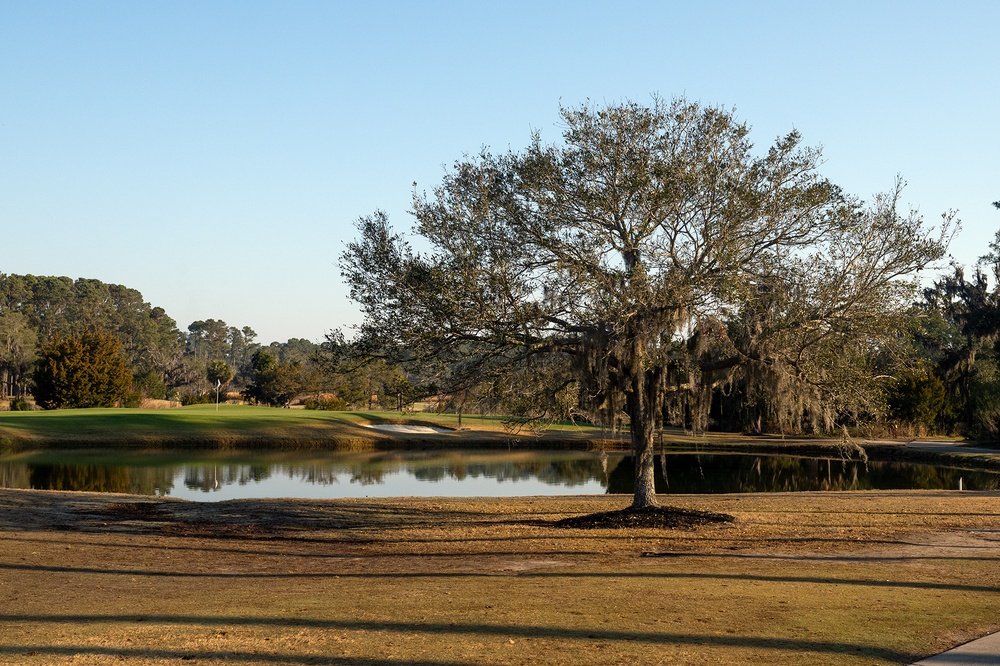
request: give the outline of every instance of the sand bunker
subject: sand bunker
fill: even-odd
[[[421,425],[391,424],[373,424],[366,427],[382,431],[400,433],[424,434],[447,433],[452,431],[448,429]]]

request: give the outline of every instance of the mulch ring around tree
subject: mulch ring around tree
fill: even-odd
[[[665,506],[653,506],[641,508],[628,508],[614,511],[590,514],[562,519],[554,523],[556,527],[584,529],[622,528],[687,528],[735,522],[735,518],[728,514],[703,511]]]

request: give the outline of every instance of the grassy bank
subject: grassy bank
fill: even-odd
[[[460,425],[455,415],[419,414],[401,414],[393,412],[335,412],[282,409],[236,405],[199,405],[172,409],[90,409],[0,413],[0,450],[10,452],[34,448],[75,447],[142,448],[185,448],[257,449],[262,448],[364,450],[403,443],[414,446],[505,446],[512,437],[498,417],[464,417]],[[577,427],[552,429],[541,437],[550,445],[563,445],[599,437],[601,431]],[[417,423],[454,429],[446,433],[425,434],[385,433],[365,426],[386,423]],[[515,437],[531,441],[538,438],[523,434]]]
[[[571,424],[553,425],[540,432],[512,432],[505,427],[504,417],[426,413],[368,412],[333,412],[232,405],[199,405],[169,409],[87,409],[0,413],[0,454],[43,449],[215,450],[222,451],[368,451],[404,448],[422,449],[447,448],[597,449],[629,451],[627,433],[614,435],[603,429]],[[843,456],[840,439],[771,436],[751,437],[728,433],[706,433],[694,436],[676,429],[664,432],[661,445],[669,449],[708,452],[744,452],[827,457]],[[862,442],[871,459],[934,463],[944,461],[977,469],[1000,469],[1000,454],[975,448],[927,450],[901,446],[902,441]],[[439,426],[447,431],[431,433],[386,432],[370,427],[389,423]]]
[[[622,506],[625,498],[412,499],[315,501],[273,500],[212,504],[115,496],[0,490],[0,662],[12,664],[170,664],[185,661],[215,664],[336,664],[454,666],[477,664],[905,664],[1000,628],[995,609],[1000,601],[1000,498],[996,494],[941,492],[831,493],[672,497],[671,504],[733,514],[734,524],[683,530],[580,530],[555,528],[556,518]]]

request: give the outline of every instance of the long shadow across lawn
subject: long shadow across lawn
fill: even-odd
[[[370,555],[339,551],[323,552],[284,552],[262,549],[156,543],[134,543],[102,544],[102,548],[108,549],[165,552],[205,552],[239,555],[324,561],[329,560],[336,561],[348,558],[370,557],[375,559],[442,558],[465,559],[471,557],[546,557],[553,556],[582,557],[607,555],[603,550],[577,550],[533,549],[520,551],[514,550],[487,550],[470,553],[440,552],[381,552]],[[889,555],[853,555],[848,553],[827,555],[813,553],[797,555],[743,552],[665,551],[644,551],[635,555],[642,557],[670,559],[700,559],[793,562],[854,563],[899,563],[929,561],[954,562],[1000,562],[1000,554],[992,556],[921,554]],[[379,543],[444,543],[497,542],[498,538],[440,539],[375,540],[332,539],[322,542],[334,545],[369,545]],[[67,539],[46,539],[5,535],[0,540],[22,543],[74,546],[81,545],[79,541]],[[1000,550],[999,546],[977,546],[947,545],[948,550],[975,549]],[[879,540],[878,544],[898,546],[927,547],[921,543]],[[547,537],[511,537],[502,541],[553,539]],[[267,543],[268,540],[245,539],[244,543]]]
[[[699,647],[721,647],[784,651],[792,653],[847,654],[904,663],[915,656],[909,653],[877,646],[826,641],[731,635],[700,635],[586,628],[552,627],[534,625],[426,623],[350,620],[327,620],[296,618],[270,618],[167,615],[0,615],[0,622],[85,624],[92,623],[156,623],[199,626],[242,626],[353,631],[427,633],[443,637],[449,634],[531,639],[557,639],[641,643],[652,645],[677,645]],[[115,649],[84,648],[115,654]],[[44,648],[18,648],[18,652]],[[213,658],[221,658],[225,653],[216,653]],[[61,651],[73,648],[52,647]],[[145,655],[147,651],[139,649],[139,655]]]
[[[144,569],[113,569],[24,564],[0,564],[0,571],[15,571],[96,575],[117,575],[133,577],[219,579],[256,579],[265,580],[338,578],[343,579],[378,579],[382,578],[413,579],[503,578],[508,577],[548,579],[584,579],[595,578],[618,579],[682,580],[687,579],[854,586],[881,588],[897,588],[982,593],[1000,593],[1000,586],[974,585],[920,581],[902,581],[794,576],[685,572],[576,572],[556,571],[552,572],[520,571],[516,573],[463,571],[449,572],[436,571],[416,572],[411,571],[363,572],[330,571],[321,573],[307,572],[273,573],[243,572],[193,572],[155,571]],[[5,616],[0,616],[1,623]]]

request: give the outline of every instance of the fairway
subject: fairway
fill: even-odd
[[[511,439],[499,417],[464,417],[459,432],[457,416],[424,413],[370,412],[334,412],[224,404],[219,406],[201,405],[168,409],[87,409],[20,412],[0,412],[0,452],[42,447],[201,448],[287,449],[294,448],[366,449],[393,442],[426,443],[461,438],[455,445],[500,445]],[[382,432],[366,426],[385,423],[420,423],[456,429],[454,433],[434,433],[433,437]],[[596,429],[555,427],[551,439],[572,439],[601,433]]]

